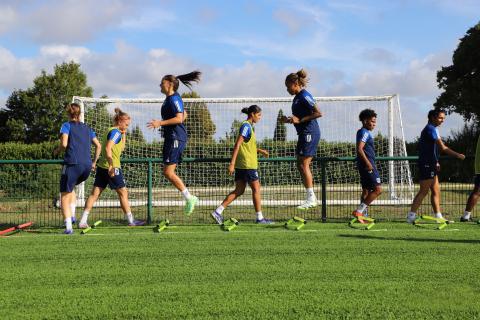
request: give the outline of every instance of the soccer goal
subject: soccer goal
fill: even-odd
[[[271,157],[260,160],[259,173],[262,185],[262,204],[268,206],[289,206],[298,205],[305,195],[294,157],[297,136],[293,126],[277,120],[283,115],[290,115],[292,98],[183,98],[187,114],[186,125],[189,137],[183,163],[178,166],[177,172],[192,193],[200,197],[200,206],[217,206],[235,183],[226,171],[239,126],[246,116],[240,112],[242,108],[255,104],[262,108],[262,119],[255,127],[258,146],[269,151]],[[406,149],[398,94],[379,96],[321,97],[315,98],[324,116],[318,120],[321,130],[321,138],[316,159],[312,168],[316,185],[316,194],[320,197],[320,186],[321,158],[334,158],[338,161],[324,161],[327,186],[327,205],[357,205],[360,191],[359,177],[351,157],[355,157],[355,144],[356,132],[361,126],[358,117],[359,112],[366,108],[374,109],[378,115],[374,134],[377,157],[406,157]],[[160,110],[164,99],[129,99],[73,97],[73,101],[82,107],[81,119],[95,130],[100,140],[104,139],[106,130],[111,126],[113,111],[117,107],[130,114],[132,120],[127,136],[126,148],[122,155],[127,162],[122,165],[132,206],[144,206],[147,202],[146,194],[150,190],[152,206],[183,206],[184,202],[180,195],[163,176],[161,162],[163,139],[161,131],[148,129],[146,123],[153,119],[161,119]],[[410,203],[413,197],[413,184],[408,160],[380,161],[377,164],[386,193],[375,203],[386,205],[394,205]],[[96,206],[115,207],[120,205],[115,194],[109,194],[97,201]],[[87,183],[80,185],[78,191],[78,205],[83,206],[86,194],[91,190],[93,179],[89,179]],[[246,195],[231,204],[235,206],[251,205],[251,197]],[[153,163],[150,185],[147,180],[148,160]]]

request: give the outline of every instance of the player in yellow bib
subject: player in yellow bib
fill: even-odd
[[[235,174],[235,189],[227,195],[220,206],[211,213],[212,216],[218,224],[222,224],[224,219],[222,214],[226,207],[237,198],[243,194],[248,183],[252,190],[252,194],[253,202],[256,213],[256,223],[263,224],[271,224],[273,221],[264,218],[261,209],[261,202],[260,183],[258,173],[258,159],[257,152],[268,158],[268,151],[257,148],[255,134],[253,125],[259,121],[262,115],[261,108],[256,105],[253,105],[247,108],[243,108],[241,112],[248,115],[247,120],[242,123],[235,144],[231,160],[228,169],[230,175]]]
[[[464,213],[460,219],[461,222],[466,222],[471,221],[471,213],[477,203],[477,202],[480,197],[480,137],[479,135],[477,142],[475,158],[475,169],[474,188],[470,194],[468,199]]]
[[[134,220],[130,207],[128,199],[128,193],[121,168],[120,158],[121,154],[125,147],[126,137],[126,132],[131,120],[129,115],[116,107],[113,120],[114,126],[109,128],[103,141],[102,148],[102,152],[99,160],[97,164],[94,186],[90,195],[86,202],[85,207],[79,226],[81,228],[88,228],[88,216],[94,204],[106,187],[107,185],[118,194],[121,206],[129,226],[137,226],[144,225],[145,221]]]

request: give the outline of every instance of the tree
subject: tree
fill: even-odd
[[[226,132],[226,140],[235,140],[237,136],[242,123],[242,121],[235,119],[232,123],[230,130],[227,134]]]
[[[54,140],[58,138],[58,133],[62,122],[67,121],[67,116],[64,111],[65,106],[71,102],[72,96],[84,96],[91,97],[93,92],[92,88],[87,85],[87,77],[80,69],[80,65],[72,61],[68,63],[64,63],[54,66],[54,74],[47,74],[45,70],[42,70],[41,75],[34,79],[32,87],[25,90],[15,90],[9,97],[6,104],[6,109],[0,111],[0,142],[11,141],[21,141],[31,143],[35,143]]]
[[[185,109],[188,115],[185,124],[188,134],[189,138],[193,140],[200,141],[204,142],[213,140],[213,136],[216,131],[216,127],[212,119],[206,103],[189,103]],[[192,91],[192,92],[182,94],[182,98],[201,98],[196,92]]]
[[[461,114],[465,120],[474,120],[478,126],[480,123],[480,29],[480,22],[476,26],[469,29],[466,34],[460,41],[453,55],[453,64],[447,67],[443,67],[437,74],[438,87],[444,90],[437,99],[435,107],[444,109],[449,112],[455,112]]]
[[[133,141],[135,141],[141,144],[145,144],[146,142],[146,141],[143,134],[141,129],[140,129],[139,125],[136,125],[133,129],[129,135],[129,139]]]
[[[282,120],[283,116],[284,117],[283,111],[281,108],[278,113],[276,124],[276,126],[274,132],[273,140],[276,141],[286,141],[286,137],[287,131],[286,125]]]

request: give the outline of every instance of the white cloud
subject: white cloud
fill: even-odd
[[[11,6],[7,6],[3,5],[5,6],[0,6],[0,34],[8,32],[9,30],[13,28],[16,23],[18,18],[17,13]]]
[[[83,59],[89,56],[91,52],[88,48],[78,46],[56,45],[51,45],[49,46],[41,46],[40,51],[41,55],[45,57],[50,57],[54,59],[61,59],[64,61],[69,61],[73,60],[74,61],[79,62]]]

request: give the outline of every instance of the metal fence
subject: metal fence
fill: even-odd
[[[295,158],[263,159],[260,168],[262,187],[262,208],[265,216],[276,221],[281,221],[296,215],[306,219],[326,222],[331,221],[346,221],[358,203],[361,190],[356,170],[352,170],[351,175],[353,183],[336,181],[328,174],[337,162],[353,163],[354,158],[315,158],[312,165],[319,206],[306,212],[299,211],[296,207],[304,199],[304,190],[296,167]],[[183,215],[183,201],[181,195],[161,175],[162,166],[161,159],[143,159],[123,160],[125,171],[131,166],[135,165],[135,183],[127,183],[133,213],[137,219],[145,219],[151,224],[167,218],[173,223],[186,224],[196,224],[213,223],[210,214],[233,188],[233,178],[229,178],[227,183],[218,183],[219,177],[205,175],[198,177],[204,182],[203,186],[189,186],[189,180],[184,180],[192,192],[198,195],[201,201],[190,218]],[[59,180],[62,160],[0,160],[0,224],[15,224],[32,220],[36,226],[61,226],[63,221],[59,207]],[[457,179],[450,177],[442,177],[441,189],[441,203],[443,212],[451,219],[457,220],[463,212],[467,198],[473,187],[473,169],[471,179]],[[383,184],[384,192],[378,201],[370,206],[368,214],[380,220],[404,220],[409,209],[411,199],[392,200],[388,184]],[[101,219],[108,224],[117,225],[126,224],[114,192],[106,190],[100,201],[90,214],[90,220]],[[227,217],[233,217],[248,222],[255,219],[251,196],[248,186],[245,194],[224,212]],[[178,169],[179,177],[187,176],[193,172],[196,166],[216,167],[226,172],[229,159],[192,159],[185,159]],[[404,157],[402,158],[379,158],[376,162],[408,161],[413,183],[412,196],[419,190],[416,177],[417,157]],[[299,177],[289,184],[273,184],[267,176],[262,176],[262,170],[268,172],[279,170],[275,175],[281,177],[286,171]],[[85,198],[91,190],[94,177],[90,177],[87,183],[82,190],[78,190],[77,216],[81,215]],[[419,212],[421,214],[431,213],[429,197],[426,197]],[[443,165],[447,166],[456,159],[442,159]]]

